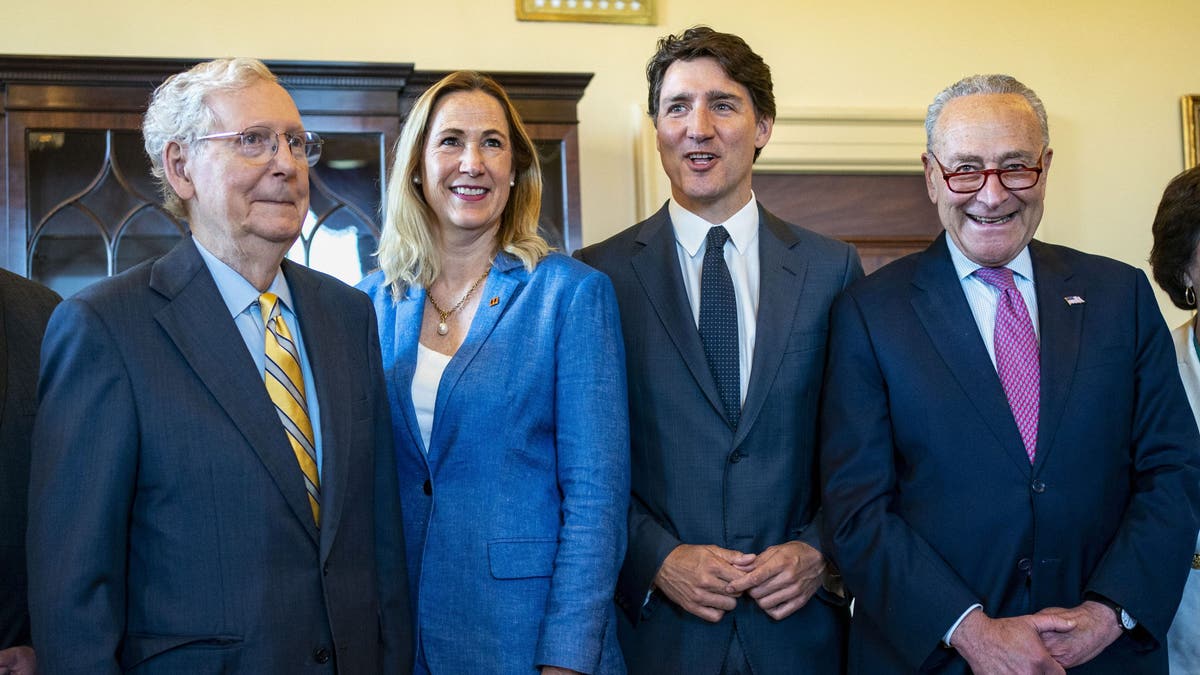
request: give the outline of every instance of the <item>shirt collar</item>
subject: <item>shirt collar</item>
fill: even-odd
[[[218,258],[193,237],[193,241],[210,272],[225,303],[232,316],[236,317],[259,300],[261,293],[249,282],[234,269]],[[286,308],[292,309],[292,300],[290,290],[280,268],[267,291],[278,296]]]
[[[964,280],[972,275],[975,271],[983,266],[971,261],[956,245],[948,233],[945,238],[957,274],[960,281]],[[1004,266],[1012,270],[1014,274],[1028,281],[1033,281],[1033,273],[1031,256],[1027,244],[1015,258]]]
[[[668,208],[677,243],[692,257],[695,257],[706,238],[709,230],[716,225],[723,225],[730,234],[730,239],[739,254],[744,256],[756,241],[758,234],[759,216],[755,196],[751,191],[750,201],[723,223],[711,223],[681,206],[674,198],[669,199]]]

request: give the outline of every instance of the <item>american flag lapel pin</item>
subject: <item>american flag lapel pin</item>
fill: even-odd
[[[1070,296],[1065,296],[1064,299],[1067,304],[1072,306],[1085,304],[1085,300],[1081,297],[1077,295],[1072,295]]]

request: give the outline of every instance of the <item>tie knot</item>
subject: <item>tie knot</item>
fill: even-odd
[[[1012,270],[1006,267],[997,268],[985,267],[981,267],[975,271],[975,275],[988,284],[1002,291],[1004,291],[1016,288]]]
[[[261,314],[264,324],[268,323],[272,315],[278,312],[278,298],[275,294],[268,292],[263,292],[259,298],[259,305]]]
[[[722,249],[727,241],[731,238],[725,227],[717,225],[709,229],[706,239],[708,248]]]

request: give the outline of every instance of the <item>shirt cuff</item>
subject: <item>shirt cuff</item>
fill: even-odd
[[[953,634],[966,617],[973,611],[977,609],[982,609],[982,604],[976,603],[967,608],[952,625],[943,637],[942,642],[947,647],[952,647],[951,641]]]

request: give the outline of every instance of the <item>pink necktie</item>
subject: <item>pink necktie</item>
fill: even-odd
[[[1012,271],[1007,268],[991,268],[983,267],[974,272],[978,277],[1000,291],[995,318],[994,347],[997,371],[1026,450],[1029,460],[1032,464],[1035,458],[1039,410],[1040,370],[1039,348],[1027,307],[1020,292],[1015,285]]]

